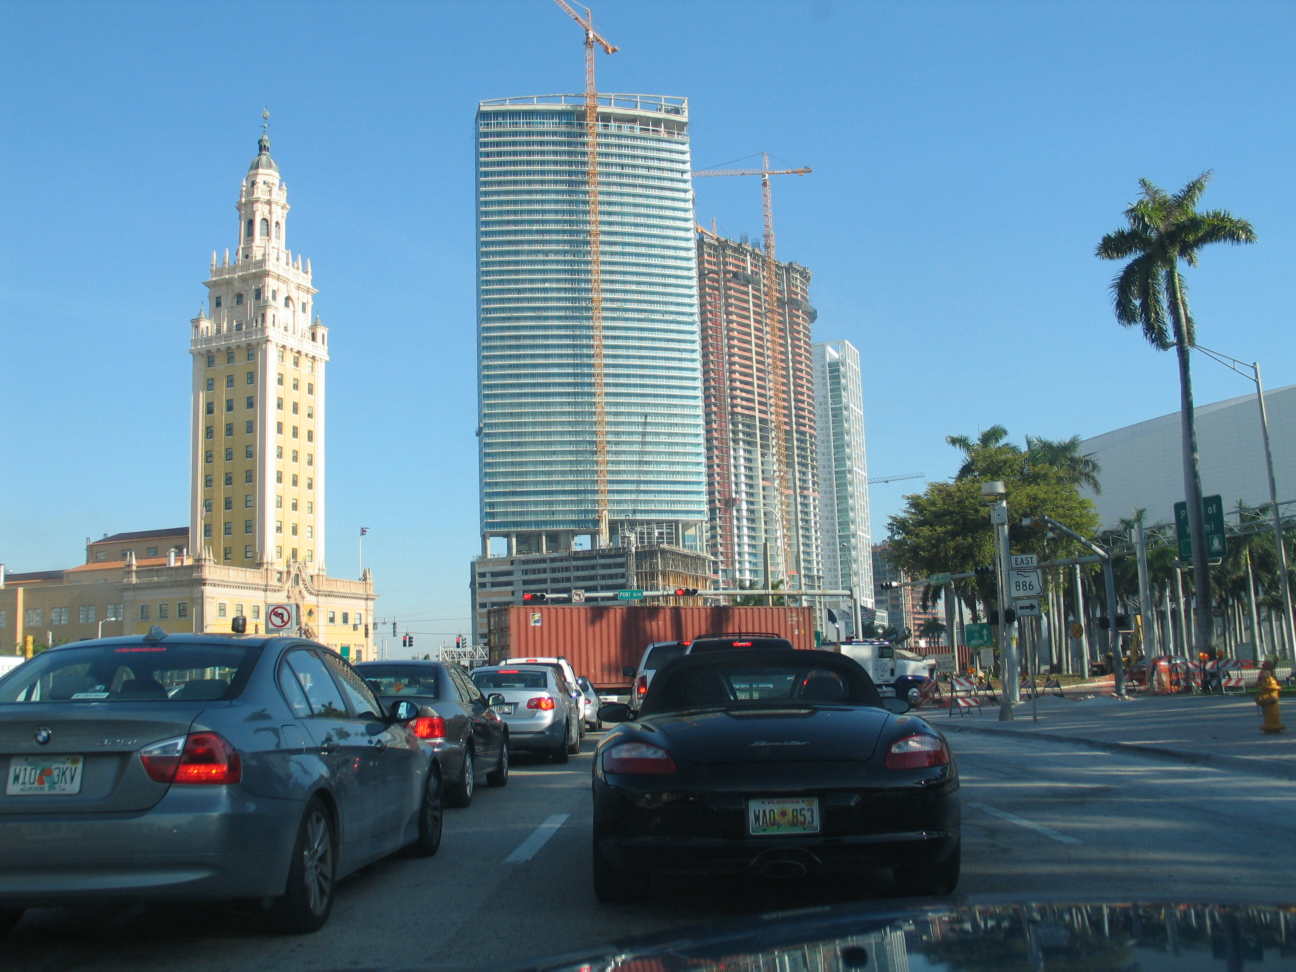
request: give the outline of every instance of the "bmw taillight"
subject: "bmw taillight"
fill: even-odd
[[[934,736],[922,734],[915,734],[900,739],[891,745],[885,758],[885,765],[888,769],[899,770],[925,768],[946,765],[950,762],[950,754],[944,741]]]
[[[241,760],[238,753],[228,741],[215,732],[197,732],[159,742],[143,749],[139,754],[142,765],[151,779],[157,782],[191,784],[233,784],[241,781]]]
[[[431,740],[444,739],[446,734],[445,729],[445,722],[442,716],[421,716],[412,720],[409,724],[415,736],[420,739]]]
[[[526,706],[529,709],[535,709],[545,711],[550,711],[555,709],[555,702],[553,698],[548,696],[541,697],[532,697],[527,701]]]
[[[645,696],[648,690],[648,676],[644,674],[638,676],[635,686],[635,694],[640,697]]]
[[[604,772],[622,774],[660,775],[677,773],[677,767],[668,751],[650,744],[635,742],[626,742],[609,748],[602,756]]]

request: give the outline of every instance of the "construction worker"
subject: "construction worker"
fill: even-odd
[[[1275,674],[1275,660],[1269,659],[1262,664],[1257,683],[1256,703],[1260,706],[1262,714],[1262,732],[1271,734],[1284,731],[1285,727],[1281,724],[1279,708],[1280,687]]]

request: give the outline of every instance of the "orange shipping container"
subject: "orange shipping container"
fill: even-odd
[[[490,609],[488,617],[489,656],[492,662],[519,656],[566,656],[578,674],[586,676],[599,690],[627,690],[630,681],[623,673],[623,667],[637,665],[644,647],[650,642],[691,639],[707,633],[738,632],[768,632],[786,638],[798,649],[814,648],[813,612],[810,607],[658,606],[590,605],[511,605]]]

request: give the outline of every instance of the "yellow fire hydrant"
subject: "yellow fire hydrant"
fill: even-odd
[[[1275,662],[1271,659],[1262,664],[1257,683],[1256,703],[1260,706],[1263,719],[1261,729],[1263,733],[1279,733],[1286,728],[1281,724],[1279,707],[1280,687],[1275,674]]]

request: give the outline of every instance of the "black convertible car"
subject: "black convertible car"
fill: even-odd
[[[880,865],[892,867],[899,891],[911,895],[948,894],[956,887],[960,868],[960,816],[957,769],[944,737],[922,718],[889,711],[865,670],[849,657],[821,651],[736,650],[681,657],[657,673],[635,719],[620,702],[601,706],[601,720],[620,724],[598,745],[593,762],[593,876],[596,895],[605,902],[631,899],[644,889],[648,872],[793,877],[823,871]],[[890,698],[885,704],[904,710],[908,703]]]

